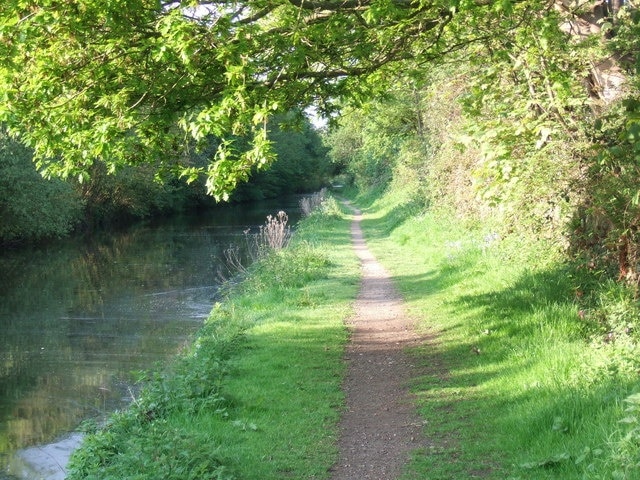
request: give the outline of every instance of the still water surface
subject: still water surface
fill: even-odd
[[[133,372],[148,369],[174,356],[189,341],[208,315],[215,300],[224,250],[235,244],[245,244],[244,231],[264,223],[265,217],[281,209],[288,212],[291,224],[297,220],[298,198],[291,198],[284,201],[227,207],[223,209],[175,219],[83,241],[58,242],[45,248],[3,252],[0,256],[0,479],[42,478],[48,480],[64,478],[64,461],[81,437],[73,432],[83,419],[100,418],[132,401]]]

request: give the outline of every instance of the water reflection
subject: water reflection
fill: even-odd
[[[28,449],[15,456],[17,450],[49,442],[74,429],[82,419],[103,415],[127,404],[131,397],[132,371],[147,369],[173,354],[188,341],[210,311],[217,290],[216,279],[223,252],[232,242],[244,242],[243,231],[250,226],[262,224],[266,215],[274,213],[274,205],[264,204],[255,208],[232,207],[217,212],[133,229],[83,242],[66,242],[26,252],[5,252],[0,258],[0,447],[0,472],[18,471],[16,465]],[[286,209],[294,217],[295,198]]]

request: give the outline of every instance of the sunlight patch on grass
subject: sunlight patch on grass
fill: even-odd
[[[416,452],[412,469],[418,478],[441,479],[478,477],[493,479],[591,479],[612,478],[612,472],[624,472],[623,478],[640,478],[640,469],[633,477],[624,459],[624,441],[612,442],[612,438],[623,438],[624,399],[640,388],[637,374],[630,371],[637,361],[625,363],[622,345],[593,344],[575,300],[575,281],[555,253],[542,243],[525,243],[517,239],[498,239],[492,232],[463,225],[452,216],[436,212],[403,218],[402,200],[391,193],[369,208],[362,225],[372,251],[391,273],[421,331],[431,336],[430,343],[411,352],[426,372],[414,382],[414,392],[426,425],[425,433],[449,455],[446,460],[436,447],[433,451]]]

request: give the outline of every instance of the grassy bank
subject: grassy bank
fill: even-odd
[[[607,308],[629,313],[629,296],[622,290],[592,283],[587,274],[578,275],[545,245],[513,238],[505,240],[480,227],[466,227],[446,212],[422,212],[409,201],[410,193],[397,190],[378,200],[360,198],[366,214],[363,227],[372,250],[393,275],[421,329],[431,340],[412,352],[423,373],[413,384],[420,410],[426,421],[426,435],[434,440],[434,447],[415,454],[411,478],[447,479],[460,478],[529,479],[640,479],[638,398],[631,395],[639,391],[640,356],[632,332],[612,333],[599,317]]]
[[[103,429],[87,438],[82,448],[73,455],[68,479],[230,479],[327,478],[327,471],[336,458],[336,423],[343,397],[340,389],[343,372],[342,354],[347,335],[343,322],[348,315],[359,284],[358,263],[351,249],[348,218],[341,214],[335,202],[329,201],[324,207],[302,222],[289,248],[270,254],[252,267],[246,279],[215,307],[193,345],[165,371],[150,374],[146,386],[127,411],[115,414]]]

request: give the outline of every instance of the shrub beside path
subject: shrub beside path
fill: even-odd
[[[423,422],[415,410],[408,386],[409,382],[418,372],[405,352],[406,347],[422,343],[422,339],[414,330],[412,321],[405,313],[402,300],[395,288],[388,273],[367,248],[360,225],[362,217],[361,212],[345,202],[355,213],[351,229],[353,245],[362,265],[362,280],[360,292],[355,304],[355,313],[350,322],[351,339],[346,351],[347,371],[344,387],[346,398],[346,407],[340,423],[339,460],[332,469],[332,480],[389,480],[398,478],[409,459],[410,451],[419,448],[426,448],[429,444],[423,433]]]

